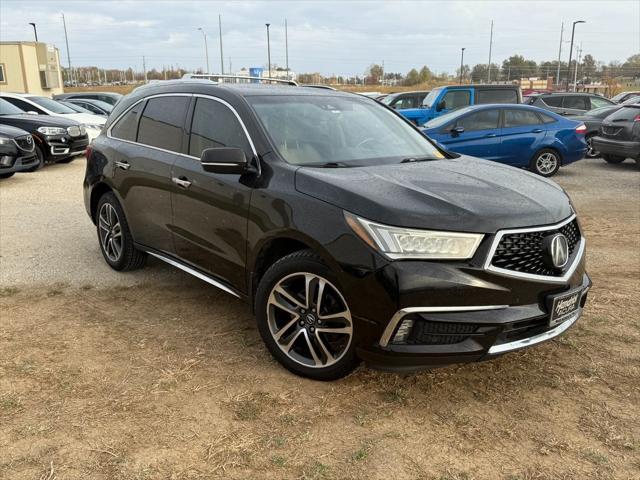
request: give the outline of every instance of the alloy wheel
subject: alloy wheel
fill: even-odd
[[[122,232],[119,218],[115,208],[109,203],[104,203],[101,208],[99,214],[99,233],[101,246],[106,256],[113,262],[117,262],[122,254]]]
[[[556,155],[550,152],[545,152],[538,156],[536,160],[536,167],[539,172],[544,175],[551,174],[556,169],[558,164],[558,160]]]
[[[281,279],[271,290],[267,305],[267,321],[271,335],[282,352],[295,362],[310,368],[323,368],[333,365],[345,355],[352,341],[353,329],[351,314],[346,301],[336,287],[326,279],[316,274],[301,272],[289,275]]]
[[[596,150],[594,148],[592,142],[592,138],[588,138],[587,140],[586,138],[587,148],[586,157],[590,158],[594,158],[599,156],[601,154]]]

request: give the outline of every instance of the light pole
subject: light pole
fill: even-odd
[[[36,23],[30,22],[29,21],[29,26],[30,24],[33,28],[35,37],[35,41],[38,42],[38,38],[37,34]]]
[[[207,36],[204,30],[200,27],[198,27],[198,30],[203,34],[205,47],[206,67],[207,71],[206,72],[207,74],[210,73],[209,64],[208,48],[207,41]]]
[[[565,91],[569,92],[569,84],[571,77],[571,67],[573,48],[574,38],[575,28],[576,24],[583,23],[587,23],[583,20],[573,21],[572,32],[571,41],[570,52],[568,68],[567,82]],[[577,69],[577,64],[576,67]]]
[[[269,30],[270,24],[266,23],[267,36],[268,56],[268,77],[271,78],[271,70],[270,51],[270,41]]]
[[[221,68],[221,74],[224,75],[224,65],[223,54],[222,33],[221,20],[221,16],[219,13],[219,38],[220,48]]]
[[[460,78],[459,82],[461,86],[462,85],[463,75],[463,65],[464,53],[465,47],[462,47],[461,50],[461,55],[460,74]]]

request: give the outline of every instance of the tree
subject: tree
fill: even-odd
[[[584,56],[580,69],[581,77],[588,81],[589,84],[594,77],[596,72],[596,62],[593,56],[589,54]]]
[[[421,69],[419,73],[420,83],[424,83],[428,82],[431,78],[432,76],[431,72],[427,66],[426,65],[421,68]]]
[[[405,78],[405,85],[411,86],[420,83],[420,75],[418,71],[414,68],[409,71]]]
[[[469,78],[471,70],[469,66],[470,65],[465,64],[462,68],[462,82],[464,82]],[[458,79],[461,75],[461,70],[459,67],[456,71],[456,75]]]
[[[377,64],[373,64],[368,67],[369,68],[365,71],[366,83],[370,83],[375,84],[379,83],[382,78],[383,74],[383,67]]]
[[[624,71],[623,75],[629,77],[634,77],[632,78],[640,77],[640,54],[636,54],[631,56],[626,60],[622,66]]]
[[[537,63],[533,60],[526,60],[522,55],[514,55],[503,61],[502,68],[503,76],[508,80],[532,77],[538,75],[538,68]]]
[[[471,81],[477,83],[486,82],[488,78],[488,68],[487,64],[478,64],[473,67],[471,74]],[[498,80],[500,76],[500,67],[496,64],[491,63],[491,80]]]

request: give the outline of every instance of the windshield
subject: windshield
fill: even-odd
[[[396,163],[408,159],[435,159],[444,157],[424,136],[394,114],[376,103],[353,96],[259,96],[247,98],[282,157],[288,162],[295,165],[330,166],[360,166],[377,164]]]
[[[5,100],[0,98],[0,115],[21,115],[26,113],[22,110],[10,103]]]
[[[32,96],[27,99],[38,105],[56,114],[73,114],[77,112],[68,107],[54,100],[44,97]]]
[[[469,107],[461,108],[438,117],[429,121],[422,126],[425,128],[436,128],[444,125],[456,118],[469,112],[473,110],[473,107]]]
[[[431,108],[433,104],[438,97],[441,92],[442,88],[436,88],[433,90],[423,99],[422,106],[429,108]]]
[[[397,96],[398,95],[388,95],[382,99],[381,102],[387,105],[390,105]]]

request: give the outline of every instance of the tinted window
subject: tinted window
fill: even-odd
[[[540,124],[541,120],[535,112],[525,110],[515,109],[504,109],[504,124],[505,128]]]
[[[607,117],[606,121],[631,121],[635,119],[640,113],[640,108],[632,107],[624,107]]]
[[[398,97],[394,102],[390,103],[392,107],[398,109],[413,108],[417,106],[414,97],[408,96]]]
[[[587,103],[588,99],[584,96],[572,95],[568,95],[564,97],[563,108],[567,108],[585,110],[589,110]]]
[[[25,113],[24,111],[12,104],[7,101],[3,98],[0,98],[0,115],[21,115]]]
[[[252,157],[253,153],[247,138],[241,125],[231,110],[219,102],[210,99],[198,98],[195,108],[191,128],[189,154],[200,158],[203,149],[219,147],[233,147],[242,148],[248,157]]]
[[[8,97],[3,97],[3,99],[20,109],[24,112],[33,111],[37,112],[40,114],[45,114],[45,112],[39,108],[31,104],[19,99]]]
[[[611,102],[606,99],[605,99],[598,97],[590,97],[591,104],[591,108],[595,108],[609,106],[611,105]]]
[[[548,96],[542,97],[542,99],[546,105],[553,107],[560,107],[562,106],[562,102],[563,96],[559,95],[555,95],[553,96]]]
[[[140,110],[144,104],[144,101],[137,104],[122,117],[113,127],[111,131],[111,135],[116,138],[131,141],[136,141],[138,119],[138,115]]]
[[[181,96],[179,97],[166,97],[152,98],[148,101],[140,120],[138,130],[138,135],[137,142],[175,152],[181,152],[184,121],[190,98]]]
[[[498,128],[499,114],[499,110],[495,109],[493,110],[488,110],[474,113],[462,118],[456,122],[456,126],[461,126],[467,131],[471,131],[495,129]]]
[[[443,101],[445,105],[445,109],[455,109],[464,107],[470,105],[470,92],[467,90],[451,90],[444,95]]]
[[[476,90],[476,104],[508,103],[518,103],[518,99],[517,92],[512,89],[489,89],[485,90]]]

